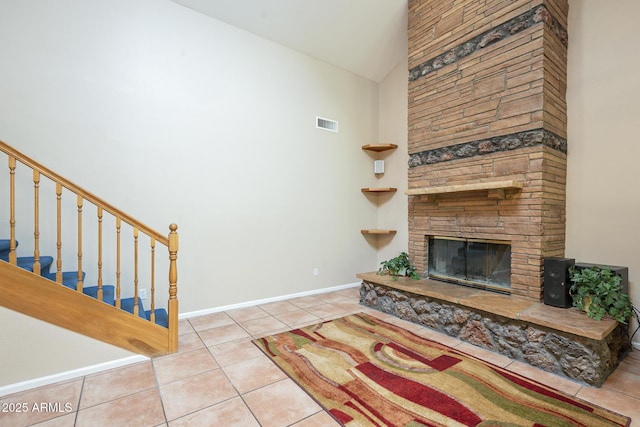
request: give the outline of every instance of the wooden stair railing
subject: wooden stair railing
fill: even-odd
[[[151,356],[175,352],[178,348],[177,254],[178,250],[177,224],[170,224],[168,236],[161,234],[103,200],[54,172],[0,140],[0,150],[8,156],[9,176],[9,211],[10,239],[8,260],[14,270],[23,270],[17,268],[16,209],[16,184],[15,175],[17,162],[32,170],[34,194],[33,272],[21,271],[8,274],[5,265],[1,265],[3,273],[0,277],[0,289],[16,288],[21,285],[10,281],[20,278],[28,283],[41,291],[47,283],[55,289],[44,292],[51,297],[55,310],[43,310],[38,302],[28,303],[27,286],[19,292],[0,293],[0,305],[125,348]],[[40,189],[42,175],[55,183],[57,229],[56,238],[55,281],[59,284],[63,283],[62,224],[62,194],[64,189],[76,195],[77,215],[77,272],[76,297],[69,298],[68,288],[54,285],[48,280],[41,277],[40,231]],[[97,301],[83,294],[83,210],[87,202],[97,208]],[[116,230],[115,307],[100,302],[103,298],[103,220],[105,212],[115,218]],[[123,222],[133,229],[134,256],[132,261],[134,273],[133,284],[134,314],[121,311],[121,226]],[[169,255],[168,278],[168,299],[167,304],[168,328],[155,325],[155,266],[155,243],[166,246]],[[151,315],[148,321],[138,316],[139,271],[138,266],[139,232],[148,237],[150,242],[150,285]],[[97,317],[110,313],[117,320],[104,323],[114,326],[120,326],[119,330],[106,330],[99,319],[88,319],[92,314],[83,312],[82,317],[90,327],[74,325],[67,314],[81,312],[85,309],[68,305],[87,300],[93,300],[84,307],[93,307]],[[123,327],[123,319],[130,319],[130,326]],[[42,301],[42,297],[31,295],[34,301]]]

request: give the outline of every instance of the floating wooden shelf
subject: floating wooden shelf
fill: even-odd
[[[365,229],[361,230],[362,235],[363,234],[380,235],[389,235],[394,234],[398,231],[395,230],[381,229]]]
[[[388,187],[366,187],[368,188],[363,188],[360,190],[364,193],[385,193],[396,192],[398,188]]]
[[[466,184],[462,184],[442,186],[430,187],[413,188],[406,191],[406,194],[412,196],[421,196],[434,197],[441,194],[455,193],[460,192],[479,191],[488,190],[488,197],[492,198],[501,199],[505,199],[505,190],[518,190],[522,189],[523,185],[521,181],[511,180],[502,180],[500,181],[495,181]]]
[[[362,146],[362,150],[379,153],[385,151],[397,149],[398,145],[389,143],[384,143],[382,144],[368,144]],[[361,191],[366,194],[376,194],[376,195],[388,193],[393,193],[397,192],[397,188],[391,187],[366,187],[361,189]],[[372,235],[376,236],[387,235],[392,235],[396,234],[396,230],[384,229],[362,229],[361,232],[364,235]]]
[[[396,144],[392,144],[388,143],[390,144],[371,144],[363,145],[362,148],[363,150],[379,152],[396,149],[398,147]]]

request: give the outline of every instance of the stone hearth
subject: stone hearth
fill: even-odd
[[[388,276],[382,276],[375,273],[364,273],[357,276],[363,280],[360,291],[361,304],[438,331],[553,373],[594,386],[600,386],[631,348],[627,327],[611,319],[594,321],[578,310],[552,307],[521,297],[506,295],[430,280],[414,280],[407,278],[399,278],[395,281]]]

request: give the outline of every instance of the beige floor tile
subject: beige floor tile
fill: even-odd
[[[159,359],[154,359],[153,362],[154,369],[158,384],[162,385],[218,368],[218,365],[206,347],[189,352],[184,352]]]
[[[356,286],[358,287],[353,287],[334,292],[336,293],[343,296],[344,298],[355,301],[359,301],[360,299],[360,286]]]
[[[188,352],[200,348],[204,348],[205,345],[197,333],[193,332],[194,333],[188,333],[183,335],[179,335],[178,340],[178,352]]]
[[[251,337],[243,328],[236,324],[235,324],[209,329],[199,332],[199,335],[204,343],[208,347],[213,346],[233,341],[244,339],[250,339]]]
[[[330,416],[327,412],[323,410],[292,425],[292,427],[340,427],[341,425]]]
[[[345,315],[350,314],[358,313],[362,312],[362,310],[363,306],[362,306],[356,301],[351,301],[343,300],[343,301],[335,303],[334,304],[335,306],[343,311]]]
[[[258,357],[263,357],[264,355],[262,351],[250,341],[235,341],[211,347],[209,347],[209,350],[217,362],[221,366],[225,366],[247,360]]]
[[[106,403],[78,411],[76,427],[101,427],[124,426],[155,426],[165,422],[162,404],[156,388],[123,397]]]
[[[340,307],[334,304],[328,303],[319,305],[306,308],[304,309],[312,314],[318,317],[326,320],[327,319],[338,317],[344,315],[344,310]]]
[[[182,335],[191,333],[195,332],[188,319],[182,319],[180,320],[179,321],[179,335]]]
[[[286,332],[292,329],[292,328],[288,326],[284,326],[277,329],[272,330],[268,330],[264,332],[258,333],[253,335],[253,338],[256,339],[274,335],[281,333]]]
[[[237,396],[237,393],[224,374],[219,368],[199,375],[182,380],[176,381],[160,387],[160,392],[167,419],[170,421],[207,407]]]
[[[50,420],[35,424],[29,424],[30,426],[35,427],[74,427],[77,415],[75,411],[74,412],[54,418]]]
[[[241,395],[243,394],[281,380],[287,378],[287,375],[276,365],[266,357],[258,357],[234,364],[225,366],[223,370],[231,382]]]
[[[212,406],[211,406],[194,413],[170,422],[168,427],[216,426],[233,427],[260,427],[254,416],[245,405],[241,398],[237,397]]]
[[[0,412],[0,427],[12,427],[22,425],[28,425],[59,417],[69,411],[75,412],[78,408],[82,389],[83,379],[77,379],[37,388],[5,396],[0,399],[0,410],[6,408],[9,412]],[[42,403],[48,404],[49,403],[53,404],[54,411],[43,411],[39,410]]]
[[[347,300],[347,298],[341,294],[337,292],[331,292],[329,293],[325,293],[317,295],[316,294],[316,298],[320,299],[324,303],[336,303],[343,302]]]
[[[606,390],[619,391],[633,398],[640,399],[640,361],[635,361],[639,364],[635,365],[627,361],[627,363],[621,363],[617,369],[610,375],[602,386],[602,389]]]
[[[241,309],[231,310],[226,312],[232,319],[239,323],[240,323],[268,316],[270,314],[255,305],[250,307],[242,308]]]
[[[299,297],[288,301],[300,308],[306,308],[324,304],[324,301],[320,297],[310,296],[303,297]]]
[[[620,364],[618,369],[620,369],[624,371],[635,375],[640,376],[640,351],[634,349],[622,360]]]
[[[640,427],[640,401],[625,394],[619,392],[584,386],[576,396],[607,409],[632,418],[631,427]]]
[[[278,427],[287,426],[306,418],[320,411],[321,407],[303,391],[290,379],[286,379],[248,393],[242,396],[250,409],[255,415],[262,427]]]
[[[262,336],[269,332],[275,331],[288,330],[289,328],[288,326],[274,317],[270,316],[268,317],[241,322],[241,326],[253,336]]]
[[[260,308],[269,314],[274,315],[293,311],[299,309],[298,307],[291,303],[287,301],[280,301],[261,305],[259,305],[259,309]]]
[[[187,319],[192,326],[195,331],[202,331],[207,329],[229,325],[235,323],[233,319],[223,312],[215,313],[194,317]]]
[[[301,327],[298,325],[307,325],[315,323],[321,322],[321,319],[305,310],[301,309],[297,309],[297,310],[280,314],[273,316],[282,322],[291,327]]]
[[[84,383],[80,404],[80,410],[100,404],[125,396],[131,395],[150,388],[155,388],[157,385],[151,361],[138,363],[120,368],[114,369],[98,374],[87,376]]]

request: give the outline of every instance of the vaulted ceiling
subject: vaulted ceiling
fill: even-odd
[[[171,0],[177,3],[226,23],[377,82],[381,81],[407,54],[407,0],[200,0]]]

